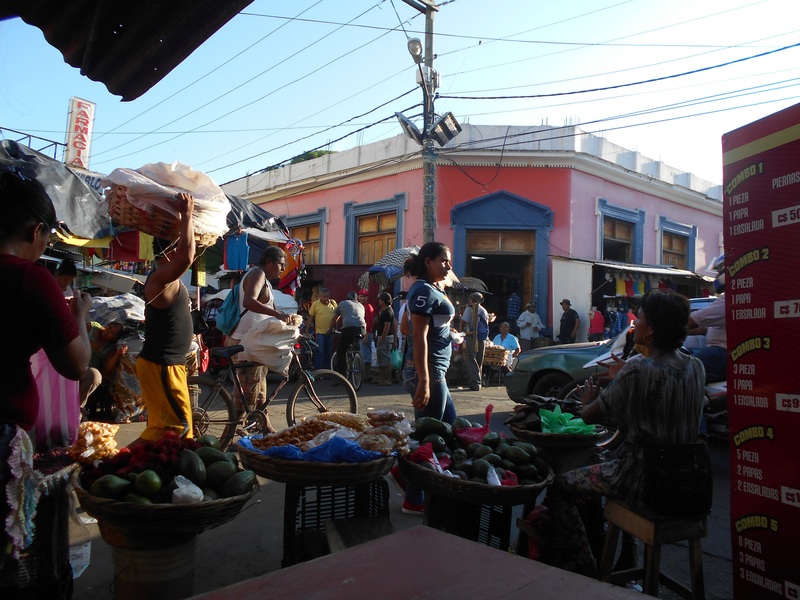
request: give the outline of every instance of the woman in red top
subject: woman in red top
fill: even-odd
[[[36,263],[48,244],[52,230],[57,223],[54,207],[40,184],[31,175],[14,171],[0,172],[0,205],[4,214],[0,224],[0,274],[7,291],[0,298],[0,314],[5,315],[5,342],[0,345],[0,466],[0,542],[0,588],[14,584],[15,561],[9,561],[6,553],[8,539],[4,524],[9,508],[5,491],[11,474],[8,463],[12,441],[23,430],[30,430],[36,422],[39,409],[38,394],[29,359],[42,347],[57,371],[65,377],[77,381],[86,373],[91,351],[84,320],[92,304],[88,294],[75,294],[68,305],[53,275],[43,266]]]

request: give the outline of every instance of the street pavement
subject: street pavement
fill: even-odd
[[[279,569],[283,555],[283,528],[284,484],[258,478],[261,488],[233,521],[202,533],[198,536],[195,559],[194,593],[199,594]],[[709,519],[709,536],[703,540],[706,597],[711,600],[732,599],[732,570],[729,526],[729,463],[727,446],[712,445],[711,450],[715,482],[713,511]],[[91,538],[91,557],[89,567],[75,580],[74,599],[101,600],[114,598],[114,570],[111,547],[102,540],[95,524],[78,527],[73,523],[71,530],[74,538]],[[491,403],[494,407],[491,425],[493,431],[511,434],[503,423],[516,406],[506,395],[503,387],[484,387],[479,393],[463,388],[450,388],[458,414],[483,423],[486,405]],[[364,383],[359,394],[360,413],[373,408],[401,410],[412,416],[409,395],[403,392],[399,383],[386,388]],[[688,583],[688,549],[685,543],[663,548],[661,568],[683,584]],[[422,524],[422,518],[401,513],[402,495],[390,484],[390,520],[396,531]],[[116,437],[119,447],[125,446],[138,437],[145,424],[122,424]],[[278,424],[283,416],[287,394],[285,390],[271,407],[272,422]],[[662,587],[661,598],[678,598]],[[512,527],[512,548],[516,547],[516,527]]]

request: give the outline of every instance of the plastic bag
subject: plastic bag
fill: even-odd
[[[393,370],[399,370],[402,366],[402,355],[400,351],[395,347],[391,352],[391,365]]]
[[[484,436],[490,432],[490,420],[494,405],[490,404],[486,406],[485,417],[486,422],[484,426],[456,429],[454,431],[455,436],[462,444],[466,446],[474,442],[481,443]]]
[[[172,504],[195,504],[203,501],[203,494],[202,489],[182,475],[177,475],[174,480],[177,487],[172,494]]]
[[[501,481],[499,477],[495,468],[494,467],[490,467],[487,473],[486,477],[488,485],[497,486],[501,486]]]
[[[518,486],[519,484],[517,476],[513,471],[505,470],[503,478],[500,479],[501,485]]]
[[[433,465],[436,472],[440,473],[444,472],[433,450],[432,444],[427,443],[422,445],[407,456],[407,459],[415,463],[429,462]]]
[[[596,433],[596,428],[592,425],[587,424],[581,419],[576,417],[572,414],[562,412],[560,406],[556,405],[552,411],[545,409],[539,409],[539,415],[543,433],[583,435],[590,435]]]

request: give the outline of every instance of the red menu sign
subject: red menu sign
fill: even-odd
[[[800,598],[800,571],[797,564],[800,545],[800,337],[800,104],[723,135],[724,179],[724,230],[728,360],[728,396],[731,461],[731,515],[734,592],[737,599],[762,598]]]

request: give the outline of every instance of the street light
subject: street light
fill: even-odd
[[[422,63],[423,57],[423,49],[422,42],[417,38],[410,38],[407,43],[408,50],[416,64]]]
[[[402,0],[426,16],[424,54],[422,42],[417,38],[410,38],[407,43],[408,50],[418,68],[417,81],[422,88],[424,96],[423,128],[421,132],[403,115],[396,113],[404,132],[422,146],[423,188],[423,243],[434,241],[435,231],[437,223],[436,214],[436,193],[435,170],[436,152],[434,140],[442,147],[462,129],[451,112],[435,121],[434,94],[439,82],[438,74],[433,69],[433,13],[438,9],[431,0]]]

